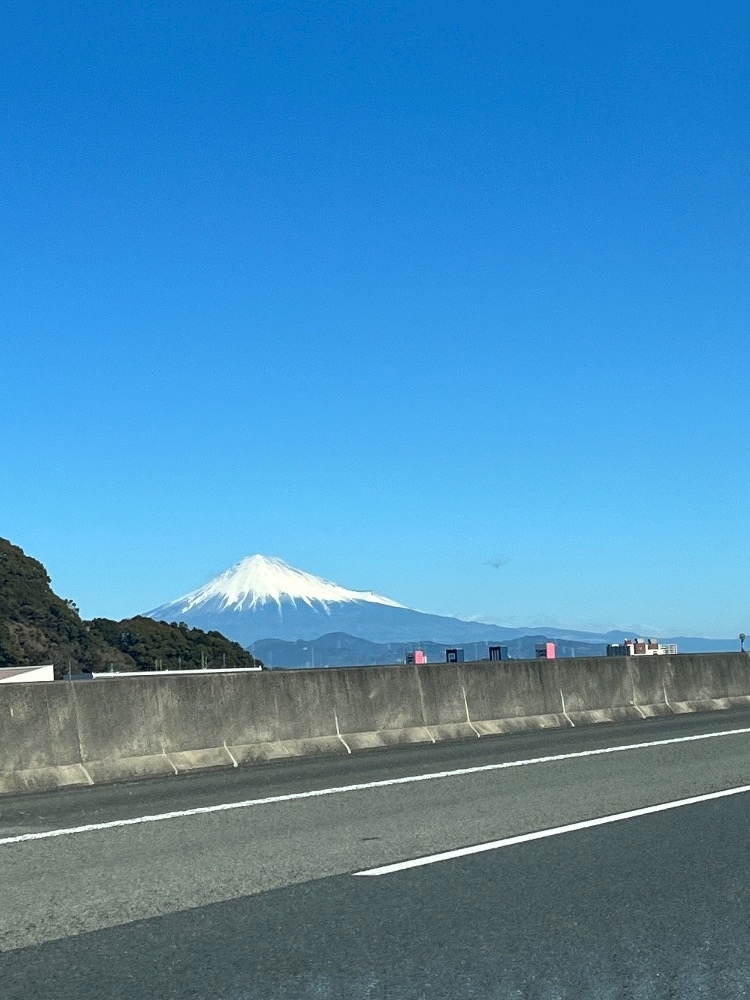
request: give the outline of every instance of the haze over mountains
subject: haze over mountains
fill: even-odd
[[[251,654],[271,670],[276,667],[299,668],[382,665],[403,663],[406,653],[418,648],[426,654],[428,662],[444,662],[447,643],[424,641],[416,643],[375,643],[343,633],[330,633],[316,639],[291,641],[276,639],[258,640],[249,647]],[[529,635],[505,641],[509,657],[515,659],[535,659],[535,645],[550,640],[548,635]],[[586,643],[567,640],[557,640],[557,655],[562,657],[583,656],[604,656],[607,644]],[[489,646],[487,642],[470,642],[462,644],[466,661],[489,659]]]
[[[427,643],[453,645],[494,642],[504,644],[528,636],[552,638],[572,643],[595,644],[602,653],[604,644],[622,640],[628,633],[620,632],[596,633],[546,626],[514,628],[424,613],[405,606],[390,598],[368,591],[355,591],[292,567],[280,559],[256,554],[241,561],[200,588],[148,612],[149,617],[166,621],[180,621],[207,631],[216,630],[247,647],[253,646],[262,659],[258,641],[272,639],[295,643],[301,640],[315,640],[336,633],[377,644],[406,644]],[[729,640],[688,639],[679,636],[676,640],[683,651],[718,650],[735,647]],[[363,662],[372,662],[373,650],[351,648],[352,655],[359,655]]]
[[[246,645],[267,638],[288,640],[313,639],[332,632],[345,633],[370,642],[383,643],[428,640],[439,643],[476,642],[514,638],[529,631],[423,613],[373,592],[351,590],[290,566],[280,559],[255,555],[244,559],[202,587],[177,600],[148,612],[149,617],[165,620],[177,620],[206,629],[215,629]]]

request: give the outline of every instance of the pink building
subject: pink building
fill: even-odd
[[[556,659],[556,648],[554,642],[547,642],[543,644],[537,644],[535,648],[536,652],[536,658],[552,659]]]

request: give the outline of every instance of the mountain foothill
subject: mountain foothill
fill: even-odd
[[[57,678],[76,673],[165,669],[198,669],[202,667],[252,667],[257,663],[251,653],[216,631],[207,632],[183,623],[168,623],[141,616],[115,621],[104,618],[82,619],[74,602],[60,597],[52,591],[50,578],[42,563],[26,555],[20,547],[0,537],[0,668],[52,663]]]

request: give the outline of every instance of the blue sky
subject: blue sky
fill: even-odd
[[[250,553],[263,552],[350,587],[372,589],[424,610],[497,621],[727,636],[749,629],[748,424],[750,9],[743,3],[376,2],[30,3],[5,10],[0,41],[0,348],[0,533],[45,563],[58,593],[76,600],[85,616],[125,617],[173,599]]]

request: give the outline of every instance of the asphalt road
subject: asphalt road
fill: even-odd
[[[212,1000],[295,1000],[303,998],[471,998],[738,997],[750,995],[750,798],[746,792],[381,875],[361,876],[359,871],[750,784],[750,730],[750,712],[735,711],[374,752],[132,784],[0,800],[0,998],[206,998]],[[152,822],[139,820],[163,813],[178,814]]]

